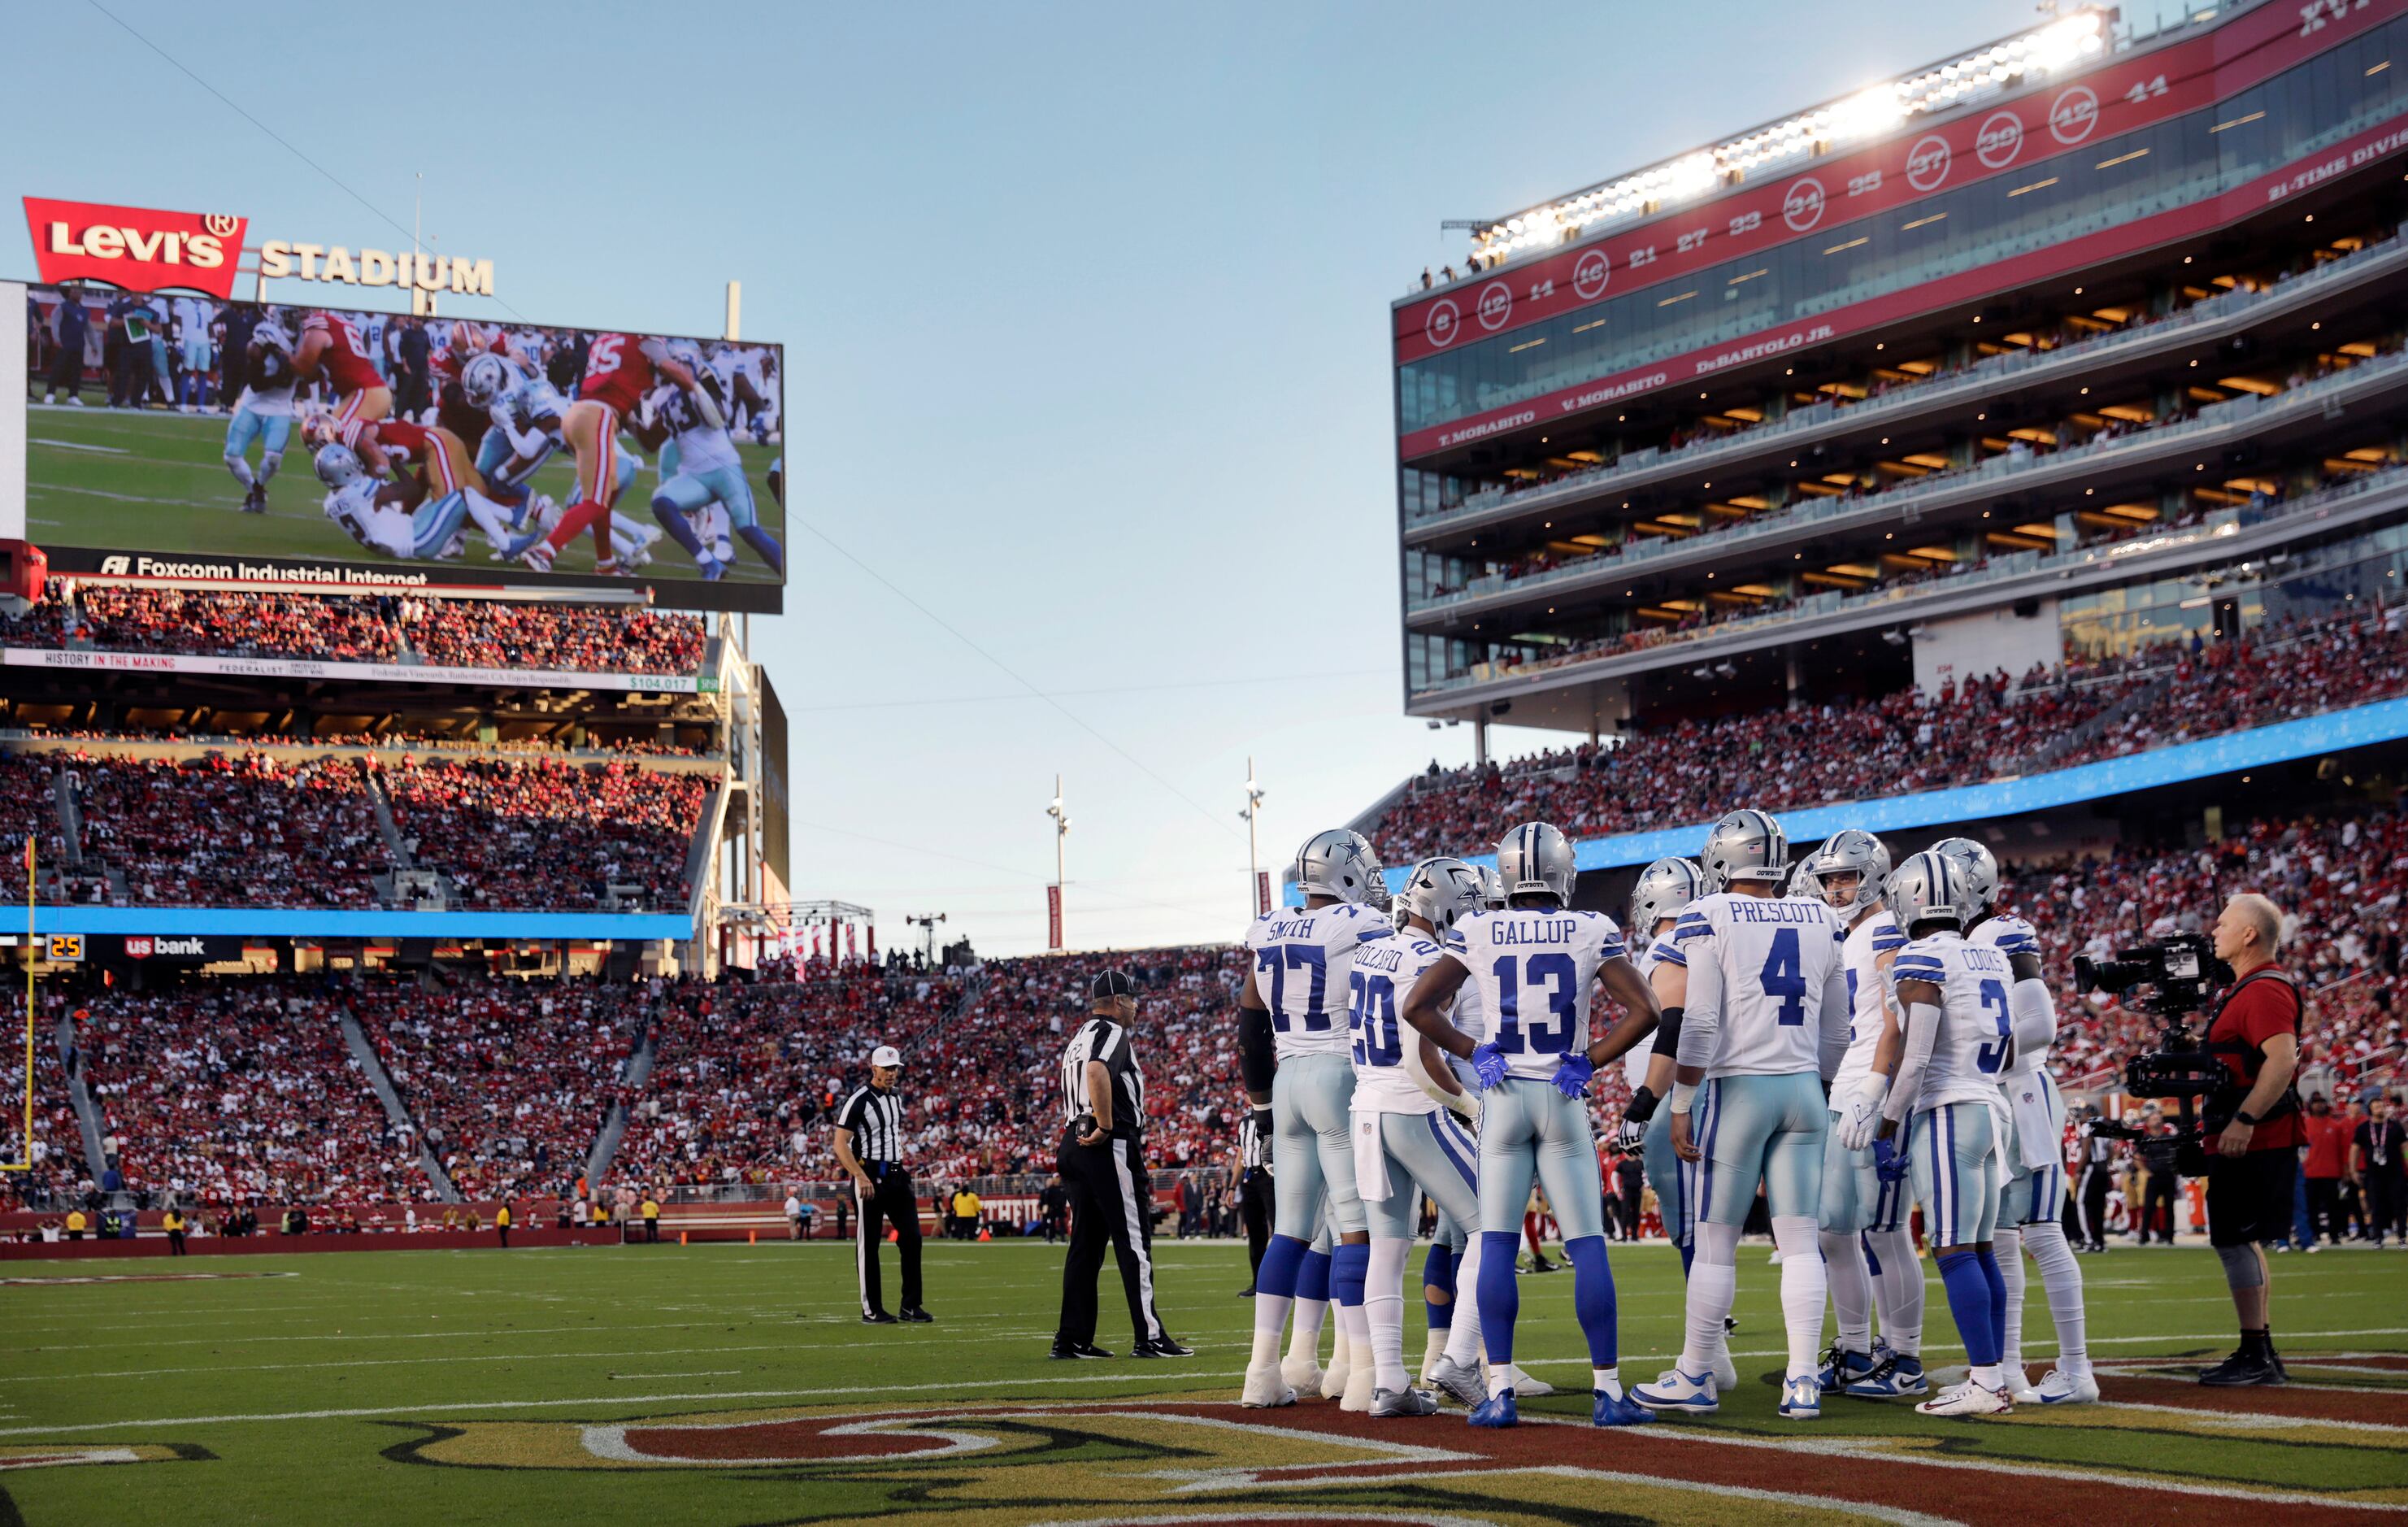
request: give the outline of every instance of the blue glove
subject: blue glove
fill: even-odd
[[[1575,1051],[1564,1057],[1552,1079],[1555,1086],[1568,1098],[1577,1100],[1584,1097],[1596,1068],[1584,1052]]]
[[[1891,1140],[1878,1137],[1871,1144],[1878,1180],[1884,1183],[1895,1183],[1908,1177],[1911,1168],[1911,1159],[1897,1149]]]
[[[1492,1088],[1501,1084],[1506,1075],[1507,1064],[1496,1043],[1490,1042],[1477,1044],[1470,1059],[1479,1083],[1484,1089]]]

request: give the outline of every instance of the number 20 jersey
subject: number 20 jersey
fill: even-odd
[[[1366,942],[1356,948],[1349,984],[1354,1061],[1356,1074],[1354,1107],[1360,1110],[1415,1115],[1432,1112],[1440,1105],[1422,1088],[1405,1063],[1405,1047],[1420,1044],[1420,1033],[1402,1022],[1402,1011],[1416,980],[1446,951],[1412,930]]]
[[[2008,956],[1995,945],[1969,943],[1955,932],[1940,932],[1914,941],[1899,953],[1890,972],[1894,983],[1927,982],[1942,988],[1942,1016],[1914,1108],[1926,1111],[1956,1102],[1995,1102],[2000,1098],[2000,1078],[2014,1056],[2008,996],[2013,978]]]
[[[1593,994],[1599,967],[1626,954],[1621,929],[1610,916],[1591,911],[1508,909],[1478,913],[1458,922],[1455,932],[1461,944],[1447,954],[1466,965],[1486,1031],[1478,1037],[1498,1046],[1511,1075],[1551,1080],[1565,1054],[1585,1050],[1590,1043]]]
[[[1365,903],[1342,902],[1312,910],[1281,909],[1254,921],[1246,936],[1256,990],[1271,1016],[1276,1055],[1279,1059],[1323,1054],[1348,1056],[1352,1041],[1349,1027],[1350,982],[1357,945],[1394,935],[1386,915]]]

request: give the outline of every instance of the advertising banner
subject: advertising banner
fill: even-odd
[[[192,577],[289,583],[299,588],[468,584],[526,588],[648,585],[661,606],[774,612],[781,608],[787,533],[782,500],[782,349],[775,345],[224,300],[242,222],[92,207],[53,216],[27,199],[42,268],[78,283],[0,288],[0,298],[27,297],[26,350],[0,386],[0,409],[24,441],[22,483],[0,474],[0,537],[39,545],[58,575],[127,575],[142,561],[200,568]],[[143,282],[210,295],[144,295]]]
[[[477,669],[415,664],[195,655],[77,650],[9,648],[0,651],[0,667],[45,668],[98,671],[223,675],[280,679],[326,679],[421,684],[453,684],[547,689],[568,688],[651,693],[689,694],[716,692],[716,675],[617,673],[548,670]]]

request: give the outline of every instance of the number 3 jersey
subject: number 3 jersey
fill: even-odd
[[[1365,903],[1344,902],[1312,910],[1282,909],[1255,920],[1246,934],[1256,990],[1271,1016],[1276,1056],[1281,1059],[1311,1055],[1349,1055],[1352,1040],[1349,1029],[1350,979],[1357,947],[1367,942],[1394,936],[1387,915]]]
[[[1592,996],[1600,966],[1626,954],[1621,929],[1610,916],[1591,911],[1509,909],[1478,913],[1458,922],[1455,931],[1461,944],[1446,952],[1469,970],[1468,990],[1476,992],[1484,1031],[1477,1037],[1497,1045],[1511,1075],[1551,1080],[1565,1054],[1586,1049],[1591,1040]]]
[[[1683,909],[1670,937],[1675,948],[1664,958],[1689,969],[1685,1024],[1677,1058],[1682,1064],[1703,1066],[1708,1076],[1834,1074],[1846,1047],[1850,1010],[1842,960],[1846,929],[1839,914],[1818,901],[1724,892],[1702,898]]]
[[[1929,1110],[1956,1102],[1998,1102],[2000,1076],[2014,1059],[2008,994],[2013,978],[2008,956],[1997,946],[1970,943],[1954,932],[1938,932],[1914,941],[1900,951],[1891,970],[1892,983],[1927,982],[1942,988],[1941,1016],[1913,1108]],[[1920,1045],[1911,1028],[1907,1037],[1910,1057]]]
[[[1354,1107],[1388,1113],[1426,1114],[1440,1105],[1424,1090],[1405,1062],[1406,1047],[1419,1044],[1419,1033],[1402,1021],[1402,1012],[1414,982],[1447,950],[1412,930],[1364,943],[1357,947],[1349,981],[1352,1053],[1356,1075]]]

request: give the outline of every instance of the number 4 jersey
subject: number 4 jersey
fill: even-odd
[[[1591,911],[1510,909],[1476,914],[1458,922],[1455,931],[1462,945],[1446,954],[1467,966],[1469,988],[1476,992],[1485,1031],[1478,1038],[1496,1044],[1512,1075],[1551,1080],[1565,1055],[1590,1044],[1593,992],[1600,966],[1626,954],[1622,931],[1610,916]]]
[[[1364,903],[1345,902],[1312,910],[1282,909],[1254,921],[1246,936],[1256,990],[1272,1019],[1276,1056],[1282,1059],[1315,1054],[1348,1055],[1352,1044],[1349,1029],[1350,979],[1358,944],[1394,936],[1386,915]]]
[[[1850,1010],[1842,955],[1847,930],[1838,913],[1817,901],[1724,892],[1699,899],[1682,910],[1671,936],[1675,949],[1664,958],[1688,967],[1687,1024],[1682,1034],[1679,1059],[1683,1064],[1704,1066],[1709,1078],[1741,1075],[1834,1074],[1845,1049]]]
[[[2012,1062],[2014,1048],[2008,999],[2013,977],[2008,956],[1996,946],[1969,943],[1955,932],[1940,932],[1914,941],[1900,951],[1890,972],[1894,983],[1927,982],[1942,988],[1942,1015],[1914,1107],[1924,1111],[1959,1101],[1999,1102],[2000,1075]],[[1915,1048],[1915,1036],[1909,1032],[1909,1052]]]

